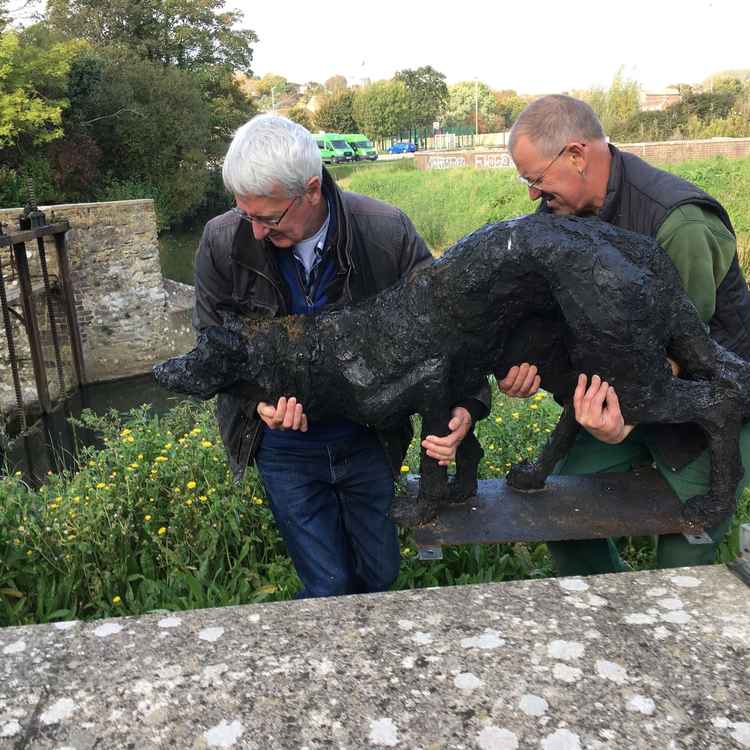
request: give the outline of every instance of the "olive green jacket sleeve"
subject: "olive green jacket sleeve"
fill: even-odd
[[[707,323],[714,315],[716,303],[716,290],[723,280],[736,253],[736,240],[718,216],[708,208],[692,204],[687,204],[676,208],[669,214],[658,231],[656,238],[675,264],[688,296],[696,307],[702,320]]]

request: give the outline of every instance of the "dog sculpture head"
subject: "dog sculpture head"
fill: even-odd
[[[263,337],[258,337],[251,343],[240,333],[246,324],[234,313],[224,311],[222,326],[211,326],[198,333],[195,348],[187,354],[170,359],[155,366],[153,370],[156,381],[164,388],[181,392],[204,400],[242,383],[242,393],[248,397],[255,396],[260,399],[266,396],[259,384],[254,390],[263,357],[253,355],[260,353],[250,350],[263,347]]]

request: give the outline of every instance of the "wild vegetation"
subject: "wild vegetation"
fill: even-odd
[[[344,167],[337,175],[340,184],[347,189],[374,196],[400,207],[411,217],[419,231],[434,251],[440,253],[459,238],[488,222],[512,218],[534,210],[526,189],[516,178],[513,170],[476,170],[469,168],[424,172],[416,170],[410,160],[373,166]],[[731,160],[719,157],[710,160],[685,162],[664,167],[693,182],[717,198],[728,210],[738,236],[738,245],[746,273],[750,264],[750,158]]]
[[[116,615],[288,599],[301,587],[277,530],[255,470],[251,468],[242,484],[235,484],[229,473],[210,404],[184,403],[162,418],[151,415],[146,406],[126,416],[84,414],[82,422],[103,434],[106,447],[81,453],[78,471],[51,476],[46,485],[34,491],[16,474],[0,478],[0,626],[78,618],[90,619]],[[551,561],[544,544],[474,545],[445,548],[442,562],[419,561],[411,532],[400,532],[402,567],[393,589],[498,581],[552,575]],[[496,397],[491,415],[476,428],[486,454],[480,470],[480,478],[502,478],[511,463],[535,453],[555,423],[559,410],[550,397],[543,393],[525,401]],[[634,567],[647,568],[655,564],[650,539],[622,539],[622,552]],[[721,551],[722,559],[731,560],[738,554],[737,524],[750,518],[750,495]],[[414,440],[402,468],[404,477],[418,466],[418,442]]]

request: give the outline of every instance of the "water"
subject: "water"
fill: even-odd
[[[64,468],[72,469],[75,465],[75,457],[80,447],[87,445],[102,447],[102,443],[96,434],[83,428],[75,428],[66,420],[71,416],[78,417],[83,409],[88,408],[99,414],[104,414],[113,408],[122,413],[145,404],[150,404],[154,414],[163,414],[185,398],[166,391],[156,384],[151,374],[135,377],[84,386],[80,391],[61,404],[52,414],[44,416],[36,423],[26,436],[15,438],[8,447],[5,456],[10,472],[21,471],[28,482],[37,486],[44,481],[49,471],[58,472]]]
[[[187,284],[193,285],[194,263],[194,257],[197,251],[202,231],[202,226],[188,230],[183,230],[168,232],[160,234],[158,239],[161,269],[164,277]]]

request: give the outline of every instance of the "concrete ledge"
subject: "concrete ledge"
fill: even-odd
[[[93,622],[0,629],[0,748],[253,748],[449,748],[573,750],[580,748],[750,748],[750,590],[722,566],[667,571],[470,586],[196,611]]]

